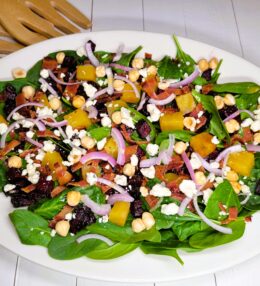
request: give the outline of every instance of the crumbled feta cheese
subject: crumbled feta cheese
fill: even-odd
[[[61,136],[60,131],[56,129],[55,128],[54,133],[55,135],[59,137]]]
[[[42,149],[46,152],[52,152],[54,151],[56,147],[54,143],[52,141],[48,140],[49,141],[44,141],[43,144],[44,145]]]
[[[155,104],[147,104],[147,110],[150,114],[151,115],[146,118],[152,122],[156,122],[160,119],[161,113],[161,111],[157,108]]]
[[[90,98],[94,97],[95,94],[97,90],[94,86],[85,82],[84,81],[83,86],[84,90],[87,96]]]
[[[12,119],[15,120],[15,121],[24,119],[24,116],[21,115],[17,112],[16,112],[12,115]]]
[[[253,122],[254,121],[250,118],[245,118],[247,119],[243,120],[242,124],[241,122],[241,127],[249,127]]]
[[[73,130],[72,126],[68,125],[68,127],[67,125],[65,131],[68,138],[69,139],[70,139],[75,135],[77,134],[77,130]]]
[[[220,143],[220,142],[216,136],[214,136],[211,140],[212,143],[216,145]]]
[[[87,133],[86,130],[80,130],[78,134],[78,137],[81,139],[86,136]]]
[[[112,126],[112,122],[110,118],[106,115],[107,116],[104,116],[101,120],[101,125],[104,127],[111,127]]]
[[[22,172],[22,176],[26,176],[28,172],[27,173],[27,169],[24,169]]]
[[[28,171],[29,176],[28,175],[28,180],[33,184],[37,184],[39,180],[40,176],[40,173],[38,171],[34,171],[36,172],[34,173],[29,174],[29,173]]]
[[[104,216],[103,216],[98,219],[99,223],[107,223],[108,221],[108,216],[106,215]]]
[[[144,176],[150,179],[153,179],[155,176],[155,170],[154,166],[150,166],[149,168],[143,168],[140,170],[143,175]]]
[[[210,162],[210,167],[214,169],[218,169],[220,166],[221,165],[217,162],[212,162],[211,164]]]
[[[170,189],[165,186],[166,185],[161,184],[157,184],[153,186],[150,192],[151,195],[158,197],[166,197],[171,196],[171,192]]]
[[[194,182],[191,180],[183,180],[179,186],[180,191],[186,195],[187,197],[192,198],[197,192],[196,186]]]
[[[207,189],[203,191],[203,200],[205,204],[206,205],[209,199],[213,192],[212,189],[208,188]]]
[[[60,79],[61,77],[62,79],[66,76],[65,73],[61,73],[60,75]]]
[[[44,92],[46,92],[48,89],[48,84],[46,83],[42,83],[40,89]]]
[[[224,211],[220,211],[219,214],[219,216],[224,216],[228,215],[228,213]]]
[[[200,92],[202,88],[202,86],[200,85],[195,85],[195,90],[198,92]]]
[[[198,157],[195,153],[192,153],[191,156],[190,162],[193,169],[194,170],[199,169],[202,165],[202,164]]]
[[[96,184],[97,182],[97,175],[95,173],[91,172],[89,172],[88,174],[87,172],[86,179],[87,181],[91,186]]]
[[[28,131],[27,130],[26,135],[28,138],[33,138],[33,137],[35,133],[32,131]]]
[[[171,203],[169,204],[163,204],[161,207],[161,213],[167,215],[174,215],[178,213],[179,207],[176,203]]]
[[[260,131],[260,119],[258,120],[253,121],[253,123],[252,123],[250,128],[253,132],[257,132]]]
[[[6,184],[4,187],[4,191],[7,192],[11,191],[11,190],[15,189],[16,185],[10,184]]]
[[[114,182],[119,185],[123,186],[127,186],[127,177],[124,175],[116,175],[114,179]]]
[[[6,124],[4,123],[0,123],[0,135],[3,135],[5,132],[6,134],[6,132],[8,128]]]
[[[80,139],[73,139],[72,143],[73,143],[74,146],[78,147],[82,144],[81,143]]]
[[[149,143],[146,148],[146,152],[151,156],[155,156],[158,152],[159,150],[159,146],[156,144]]]
[[[33,122],[32,122],[28,120],[23,120],[22,123],[23,128],[32,128],[34,126]]]
[[[36,114],[37,112],[38,117],[52,116],[55,117],[55,116],[52,109],[49,108],[45,106],[41,108],[37,108]]]
[[[248,186],[244,184],[241,186],[241,189],[242,193],[246,195],[250,193],[250,189],[249,186]]]
[[[56,233],[55,229],[52,229],[50,234],[52,238],[53,237],[57,234]]]
[[[147,68],[142,68],[144,69],[140,69],[139,72],[140,75],[145,78],[147,77]]]
[[[207,178],[210,182],[214,182],[215,178],[215,174],[211,173],[210,173]]]
[[[73,165],[73,162],[65,161],[62,162],[63,165],[68,167]]]
[[[65,219],[68,221],[72,220],[72,213],[68,213],[65,215]]]
[[[40,72],[40,76],[45,79],[47,79],[49,76],[49,71],[46,69],[42,69]]]
[[[81,158],[82,153],[81,150],[80,150],[77,148],[72,148],[68,157],[68,161],[74,164],[75,163],[79,162]]]
[[[138,158],[136,154],[133,154],[130,158],[131,165],[133,166],[137,166],[138,164]]]
[[[85,105],[87,109],[88,108],[91,106],[94,106],[96,104],[97,100],[87,100]]]
[[[36,160],[38,160],[42,161],[45,155],[45,152],[43,150],[39,149],[38,152],[38,154],[36,156]]]
[[[76,50],[77,55],[80,57],[86,56],[86,51],[84,47],[83,46],[79,48]]]
[[[225,180],[221,177],[215,177],[215,180],[214,187],[216,187],[224,181]]]
[[[46,179],[46,181],[51,181],[52,180],[52,176],[50,175],[48,175]]]
[[[104,147],[107,141],[107,138],[106,137],[101,140],[97,142],[97,148],[98,150],[102,150]]]
[[[204,113],[203,111],[199,111],[198,116],[199,119]]]
[[[122,119],[121,122],[127,126],[133,129],[135,129],[135,124],[134,126],[133,120],[131,116],[130,112],[127,108],[123,107],[121,109],[121,115]]]

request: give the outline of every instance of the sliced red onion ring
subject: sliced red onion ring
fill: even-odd
[[[157,159],[157,157],[153,157],[155,158],[145,159],[141,161],[140,162],[140,167],[143,168],[147,168],[157,164],[158,157]]]
[[[243,151],[243,149],[241,145],[239,144],[238,144],[227,148],[220,153],[217,157],[215,161],[218,162],[219,162],[225,157],[229,154],[231,153]]]
[[[126,82],[127,83],[132,87],[135,93],[137,98],[140,98],[140,94],[137,88],[134,83],[129,80],[125,77],[116,75],[114,78],[115,79],[121,80]]]
[[[116,52],[116,54],[113,59],[113,62],[115,62],[119,60],[121,58],[123,50],[124,50],[125,45],[124,44],[120,44]]]
[[[117,145],[118,151],[117,163],[122,166],[123,165],[125,164],[125,148],[126,148],[124,139],[120,131],[116,128],[112,128],[111,133],[112,138],[115,140]]]
[[[223,120],[224,123],[236,117],[241,113],[247,113],[250,117],[254,118],[254,115],[251,111],[247,110],[237,110],[237,111],[227,117]]]
[[[92,99],[90,100],[93,100],[102,95],[108,92],[108,87],[105,88],[100,90],[96,92],[94,96],[90,98]]]
[[[151,98],[149,101],[149,103],[154,104],[158,106],[160,106],[165,105],[170,103],[174,100],[176,96],[175,94],[171,94],[170,96],[165,99],[161,100],[156,100]]]
[[[93,118],[97,118],[98,112],[97,108],[93,106],[89,106],[88,108],[87,106],[87,110],[89,114],[88,113],[88,117],[92,119]]]
[[[103,215],[107,215],[110,212],[111,208],[112,207],[108,204],[99,204],[95,202],[91,199],[90,199],[88,195],[84,194],[85,195],[82,195],[81,199],[95,214],[105,216]]]
[[[100,160],[107,161],[113,168],[116,164],[116,160],[111,156],[104,152],[90,152],[82,157],[80,161],[83,164],[91,160]]]
[[[36,147],[43,148],[43,144],[42,144],[35,140],[31,138],[27,137],[25,137],[26,141],[27,141],[32,144],[36,146]]]
[[[83,83],[81,81],[79,82],[72,82],[72,83],[61,81],[63,80],[59,80],[51,70],[48,70],[50,77],[57,83],[63,85],[70,86],[79,84]]]
[[[107,93],[110,95],[112,95],[114,91],[113,84],[113,76],[112,69],[110,68],[106,68],[106,73],[108,81]]]
[[[44,124],[48,126],[57,128],[60,127],[66,126],[68,123],[68,122],[69,121],[65,120],[58,122],[55,120],[55,122],[50,122],[43,120]]]
[[[194,81],[199,75],[200,73],[198,69],[195,69],[193,73],[188,76],[188,77],[181,81],[174,83],[170,84],[170,87],[175,88],[179,88],[179,87],[188,85]]]
[[[132,198],[128,193],[125,193],[121,194],[114,194],[110,196],[109,197],[107,203],[108,201],[108,204],[112,205],[116,202],[120,201],[129,202],[133,202],[134,200],[133,196]]]
[[[124,66],[119,64],[113,63],[112,62],[109,66],[114,68],[124,70],[122,71],[128,72],[132,70],[133,70],[133,68]]]
[[[248,201],[250,198],[251,194],[250,191],[247,195],[246,193],[246,196],[244,200],[240,202],[241,205],[245,205]]]
[[[185,197],[187,198],[184,198],[179,207],[178,214],[179,216],[183,216],[186,208],[192,200],[192,198],[191,198]]]
[[[98,183],[106,185],[112,188],[122,194],[126,193],[125,189],[118,185],[113,182],[103,178],[97,178],[97,182],[100,182]]]
[[[198,205],[197,198],[197,196],[196,195],[193,199],[193,203],[197,213],[201,218],[204,222],[212,228],[222,233],[227,234],[232,234],[232,230],[231,228],[227,228],[216,224],[206,217],[202,211],[200,209]]]
[[[158,156],[156,161],[156,165],[160,165],[162,163],[165,165],[169,164],[171,160],[171,155],[168,154],[167,150],[164,150],[160,152]]]
[[[18,106],[14,109],[12,111],[7,117],[7,120],[9,120],[13,117],[11,116],[20,109],[24,107],[30,106],[34,106],[41,107],[43,106],[43,104],[36,102],[28,102],[30,103],[26,103]]]
[[[143,107],[146,101],[146,98],[145,93],[144,91],[141,97],[141,99],[137,108],[137,111],[141,110]]]
[[[191,177],[191,178],[194,182],[196,185],[196,181],[194,171],[192,167],[189,159],[185,151],[181,154],[181,156],[184,162],[185,163]]]
[[[87,42],[85,46],[86,51],[87,55],[88,58],[92,65],[97,66],[101,65],[100,64],[98,60],[95,56],[92,50],[92,47],[90,42]]]
[[[213,173],[218,176],[222,176],[222,171],[219,169],[213,168],[209,165],[211,164],[209,163],[197,153],[195,153],[198,158],[201,162],[203,167],[208,171],[211,173]]]
[[[167,152],[171,157],[173,152],[175,141],[175,136],[173,134],[169,134],[169,143],[168,147]]]
[[[87,234],[83,235],[76,239],[77,242],[80,243],[83,241],[90,239],[95,239],[100,240],[104,242],[110,246],[112,246],[114,244],[111,240],[104,236],[97,234]]]
[[[45,79],[41,78],[39,78],[39,82],[43,85],[45,85],[48,91],[52,94],[58,96],[57,92],[53,89],[53,88]]]
[[[253,152],[260,152],[260,146],[258,145],[259,146],[252,144],[247,144],[246,147],[247,150]]]

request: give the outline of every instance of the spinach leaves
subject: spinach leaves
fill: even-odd
[[[0,161],[0,192],[2,192],[4,187],[7,183],[6,173],[7,169],[4,163],[4,161]]]
[[[180,70],[177,65],[169,56],[166,56],[159,62],[158,67],[158,74],[161,78],[166,79],[179,79],[181,78],[181,74]]]
[[[251,82],[237,82],[233,83],[228,83],[218,84],[214,84],[212,90],[219,93],[226,93],[245,94],[252,94],[257,92],[260,90],[260,86],[258,84]]]
[[[158,134],[157,138],[156,136],[156,141],[155,141],[157,145],[160,145],[163,140],[168,139],[170,134],[174,135],[175,139],[180,140],[185,142],[189,142],[191,138],[194,134],[194,133],[189,131],[183,130],[178,130],[174,131],[164,131]]]

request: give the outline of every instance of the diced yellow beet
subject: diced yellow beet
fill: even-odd
[[[123,202],[119,201],[115,203],[111,210],[109,214],[109,221],[115,224],[120,226],[124,226],[126,222],[130,209],[130,203],[128,202]]]
[[[137,97],[131,85],[127,83],[126,83],[122,92],[121,100],[122,100],[128,103],[138,103],[140,99],[140,97]],[[140,93],[141,88],[142,87],[138,84],[135,85]]]
[[[202,132],[204,133],[201,133],[192,137],[190,141],[190,145],[193,149],[194,151],[198,153],[203,157],[205,157],[215,151],[216,147],[216,145],[212,143],[212,138],[214,137],[210,134],[206,132]]]
[[[192,94],[191,93],[187,93],[187,94],[180,95],[176,97],[176,102],[178,107],[183,114],[185,114],[189,113],[194,109],[196,105]]]
[[[68,125],[71,125],[73,128],[78,129],[88,128],[92,123],[88,116],[88,113],[81,109],[78,109],[64,116],[64,119],[68,121]]]
[[[166,113],[162,116],[160,118],[160,127],[162,131],[169,131],[178,130],[182,130],[184,126],[183,123],[183,116],[182,112],[176,112],[174,113]]]
[[[114,139],[113,138],[109,138],[106,143],[104,147],[105,152],[115,158],[117,158],[118,154],[118,150],[117,145]]]
[[[0,116],[0,123],[3,123],[8,124],[4,117],[1,115]]]
[[[81,66],[77,66],[77,70],[76,75],[77,80],[92,81],[96,81],[96,68],[94,66],[90,65],[79,65]]]
[[[48,166],[52,173],[53,171],[54,173],[55,168],[55,166],[54,168],[55,163],[62,163],[62,161],[63,161],[61,156],[59,152],[55,151],[53,152],[47,152],[44,156],[44,157],[42,161],[42,166]]]
[[[250,174],[255,162],[253,153],[247,152],[248,151],[243,151],[241,152],[231,153],[228,158],[228,160],[227,164],[229,167],[240,175],[243,176],[250,176]]]
[[[126,102],[122,100],[114,100],[116,101],[107,102],[106,105],[109,116],[111,116],[114,111],[122,109],[120,108],[122,107],[126,107],[128,106]]]
[[[46,94],[42,93],[36,98],[38,98],[38,102],[44,105],[43,107],[40,108],[46,107],[49,107],[50,109],[50,105],[47,97]]]
[[[176,180],[179,176],[177,174],[173,173],[166,173],[164,177],[165,177],[166,181],[169,182]]]
[[[101,169],[102,168],[98,167],[97,168],[91,165],[86,163],[86,165],[85,163],[81,169],[81,172],[83,180],[86,180],[86,177],[87,173],[91,173],[90,172],[94,173],[98,176],[102,175],[101,174]]]

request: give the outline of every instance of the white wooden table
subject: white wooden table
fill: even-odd
[[[111,30],[139,30],[175,34],[204,42],[226,50],[238,55],[260,66],[260,55],[259,51],[260,39],[260,1],[255,0],[159,0],[69,0],[91,18],[93,23],[92,31]],[[0,247],[0,286],[43,286],[85,286],[140,285],[151,286],[155,283],[141,284],[112,283],[88,280],[67,275],[34,264]],[[193,279],[166,283],[156,283],[156,286],[237,286],[244,285],[251,286],[260,285],[258,278],[260,263],[260,255],[245,263],[224,271]]]

